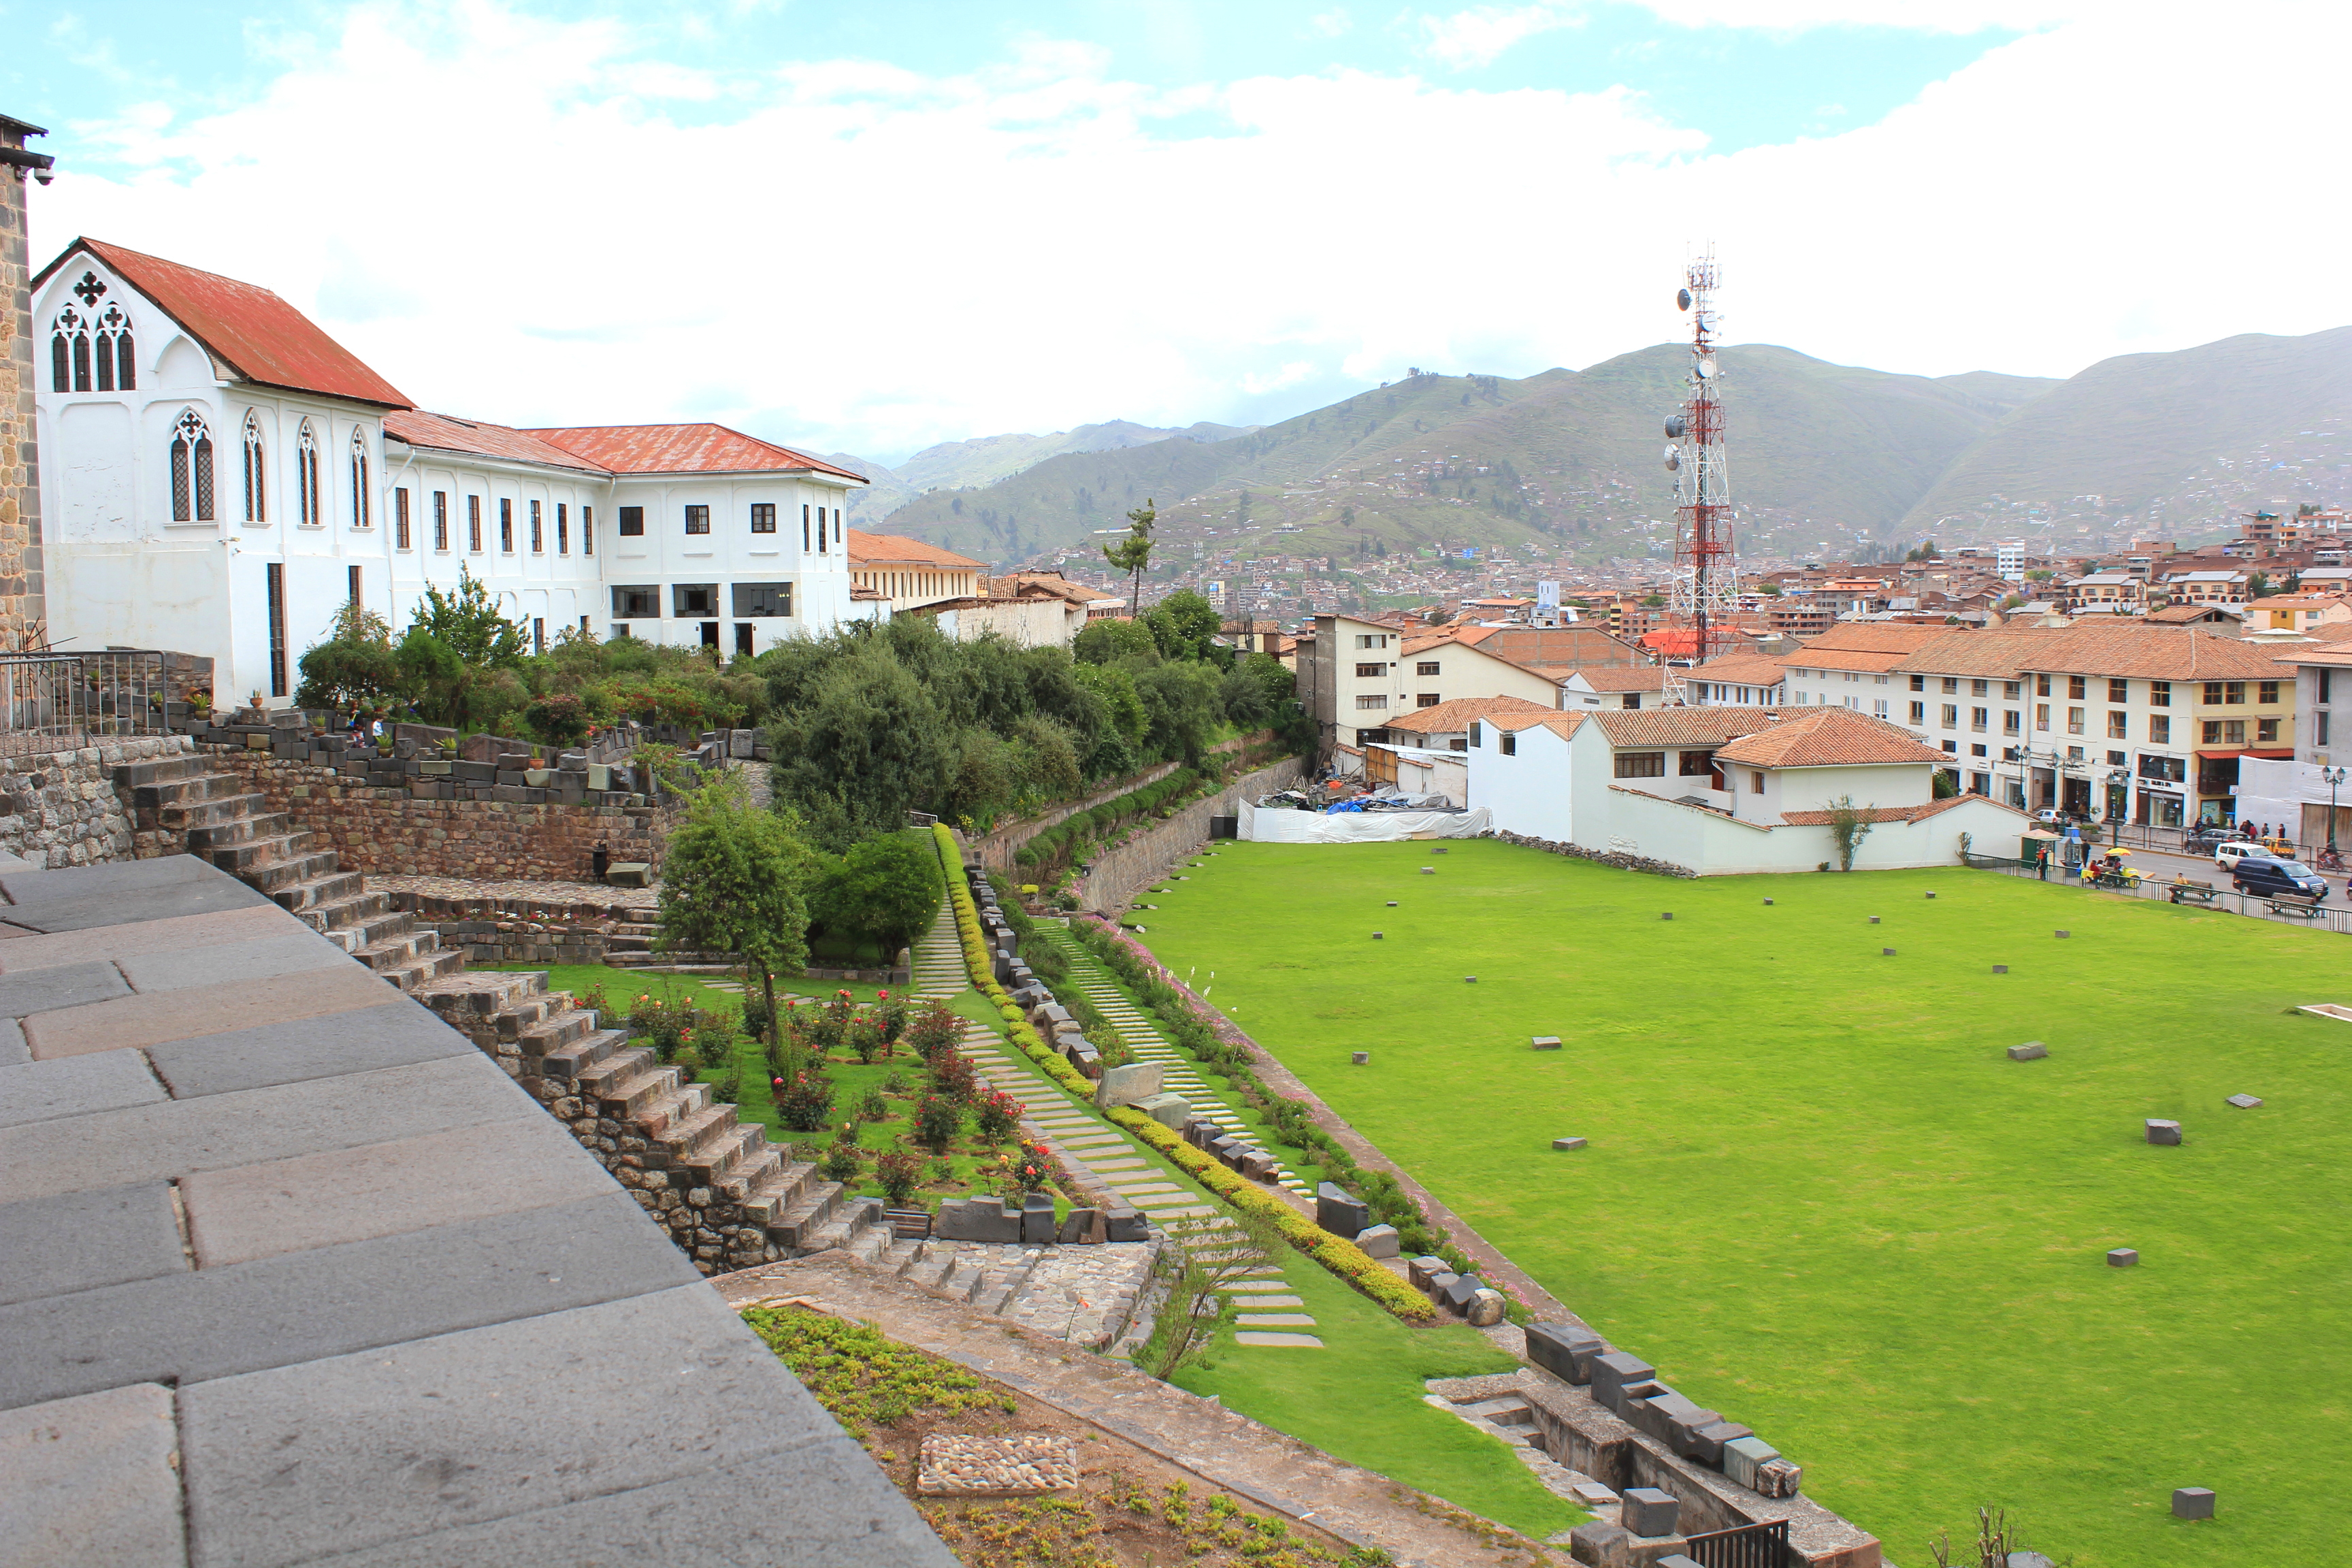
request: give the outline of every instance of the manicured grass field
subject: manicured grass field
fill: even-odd
[[[2351,945],[2327,933],[1963,870],[1676,880],[1624,873],[1486,841],[1343,847],[1230,845],[1150,900],[1145,942],[1212,1000],[1572,1308],[1687,1394],[1750,1426],[1807,1468],[1807,1492],[1878,1533],[1896,1562],[1920,1563],[1936,1530],[1965,1535],[1979,1501],[2021,1511],[2036,1547],[2084,1568],[2352,1560],[2352,1532],[2335,1489],[2342,1413],[2352,1406],[2352,1247],[2343,1219],[2352,1140],[2352,1026],[2294,1013],[2297,1003],[2352,999]],[[2168,1517],[2171,1490],[2215,1488],[2221,1517],[2193,1526]],[[2146,1145],[2147,1117],[2180,1120],[2183,1147]],[[2048,1060],[2011,1063],[2006,1046],[2046,1040]],[[2137,1247],[2139,1268],[2108,1268],[2112,1247]],[[1564,1037],[1560,1053],[1531,1052],[1536,1034]],[[1589,1137],[1585,1151],[1553,1153],[1560,1134]],[[2223,1105],[2237,1091],[2268,1101],[2252,1111]]]

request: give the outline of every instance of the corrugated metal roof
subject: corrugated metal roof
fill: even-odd
[[[36,288],[79,253],[95,258],[169,314],[174,321],[244,379],[259,384],[324,395],[393,408],[411,408],[411,401],[288,302],[266,289],[85,237],[77,239],[34,279]]]
[[[519,429],[413,409],[388,413],[383,421],[385,435],[417,447],[466,453],[600,474],[606,471],[572,453]]]
[[[717,424],[696,424],[535,428],[523,432],[551,443],[608,471],[622,475],[668,473],[729,473],[807,471],[826,473],[864,484],[862,476],[817,458],[752,437]]]

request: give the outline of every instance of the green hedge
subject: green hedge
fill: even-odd
[[[1157,782],[1070,815],[1030,837],[1014,849],[1013,862],[1024,868],[1052,864],[1089,838],[1105,836],[1125,821],[1157,812],[1168,803],[1199,788],[1204,776],[1192,769],[1180,769]]]

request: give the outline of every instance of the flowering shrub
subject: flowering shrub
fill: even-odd
[[[923,1182],[927,1162],[918,1155],[903,1151],[890,1151],[877,1155],[874,1162],[874,1177],[882,1187],[890,1206],[902,1209],[908,1206]]]
[[[929,1094],[918,1103],[914,1112],[915,1136],[919,1142],[936,1154],[943,1154],[961,1130],[964,1110],[959,1100]]]
[[[1016,1200],[1045,1188],[1053,1179],[1055,1167],[1050,1152],[1041,1146],[1024,1139],[1021,1142],[1017,1155],[998,1157],[1000,1192],[1003,1196]]]
[[[845,1044],[862,1064],[870,1065],[887,1052],[887,1046],[878,1024],[869,1016],[861,1016],[851,1019],[845,1032]]]
[[[789,1081],[780,1077],[772,1079],[771,1091],[780,1119],[785,1127],[796,1131],[818,1131],[829,1125],[835,1091],[829,1078],[817,1071],[805,1071]]]
[[[891,1048],[905,1033],[909,1023],[910,1010],[908,1002],[902,997],[895,998],[887,991],[878,991],[871,1016],[880,1031],[884,1046],[883,1056],[887,1057]]]
[[[991,1089],[979,1096],[973,1106],[977,1128],[982,1137],[989,1142],[1001,1142],[1013,1134],[1025,1108],[1022,1103],[1002,1090]]]
[[[979,1096],[979,1083],[976,1071],[971,1060],[955,1052],[946,1052],[933,1058],[930,1068],[934,1092],[952,1101],[961,1108],[971,1104]]]
[[[855,1122],[844,1123],[843,1133],[829,1148],[823,1163],[823,1170],[827,1179],[845,1184],[856,1179],[863,1169],[865,1154],[855,1141]]]
[[[962,1019],[944,1003],[934,1003],[907,1026],[904,1037],[910,1046],[927,1063],[937,1053],[953,1046],[961,1037]]]

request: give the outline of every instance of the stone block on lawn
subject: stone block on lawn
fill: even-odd
[[[2227,1098],[2226,1103],[2235,1108],[2242,1109],[2260,1108],[2264,1102],[2261,1098],[2241,1092]]]
[[[1476,1274],[1457,1275],[1439,1294],[1440,1303],[1456,1314],[1466,1313],[1474,1298],[1479,1290],[1485,1289],[1484,1283]]]
[[[1678,1499],[1657,1488],[1631,1488],[1622,1492],[1621,1519],[1625,1527],[1638,1536],[1652,1537],[1670,1535],[1675,1532],[1679,1507]]]
[[[1612,1411],[1619,1411],[1622,1402],[1622,1391],[1627,1384],[1640,1383],[1654,1377],[1656,1368],[1636,1356],[1622,1351],[1594,1355],[1590,1361],[1590,1379],[1593,1401]]]
[[[1590,1330],[1565,1324],[1538,1322],[1528,1326],[1525,1332],[1528,1358],[1537,1366],[1570,1383],[1583,1384],[1590,1380],[1590,1357],[1601,1352],[1603,1341]]]
[[[607,881],[614,886],[640,889],[649,887],[652,878],[650,863],[637,862],[613,863],[608,868]]]
[[[1408,1280],[1415,1288],[1425,1291],[1432,1289],[1433,1279],[1449,1270],[1443,1259],[1433,1256],[1423,1256],[1409,1260],[1407,1268]]]
[[[1590,1568],[1635,1568],[1635,1540],[1631,1531],[1621,1525],[1602,1522],[1593,1522],[1574,1527],[1570,1533],[1570,1552],[1572,1560]]]
[[[1779,1458],[1778,1450],[1763,1439],[1752,1435],[1726,1441],[1723,1447],[1722,1468],[1727,1479],[1737,1485],[1754,1490],[1758,1466]]]
[[[1531,1036],[1531,1048],[1538,1051],[1559,1050],[1563,1048],[1562,1039],[1555,1035]]]
[[[1441,1270],[1432,1276],[1427,1288],[1433,1300],[1442,1300],[1445,1290],[1456,1281],[1459,1277],[1450,1271]]]
[[[1353,1239],[1370,1223],[1369,1205],[1334,1184],[1327,1182],[1319,1184],[1317,1190],[1317,1225],[1334,1235]]]
[[[1570,1152],[1586,1148],[1588,1140],[1581,1136],[1568,1136],[1553,1140],[1551,1147],[1556,1152]]]
[[[2177,1489],[2172,1495],[2171,1510],[2175,1517],[2186,1520],[2206,1520],[2215,1517],[2216,1494],[2210,1489],[2203,1488]]]
[[[1392,1225],[1371,1225],[1360,1231],[1354,1239],[1359,1247],[1370,1257],[1378,1260],[1401,1257],[1401,1242],[1399,1234]]]
[[[1047,1003],[1034,1009],[1031,1021],[1035,1027],[1048,1029],[1056,1025],[1075,1022],[1067,1010],[1057,1004]]]
[[[1475,1291],[1464,1310],[1465,1321],[1474,1327],[1492,1327],[1503,1321],[1507,1314],[1507,1300],[1500,1292],[1490,1288],[1484,1288]]]
[[[2007,1057],[2013,1061],[2027,1061],[2045,1058],[2049,1054],[2045,1045],[2039,1041],[2031,1041],[2007,1047]]]
[[[1662,1443],[1670,1443],[1674,1419],[1705,1414],[1709,1424],[1721,1418],[1719,1412],[1703,1410],[1693,1401],[1666,1385],[1653,1382],[1643,1392],[1641,1385],[1627,1385],[1622,1400],[1620,1414],[1628,1423]]]
[[[1370,1057],[1369,1051],[1357,1051],[1350,1054],[1351,1064],[1360,1066],[1369,1064]]]
[[[2162,1119],[2147,1119],[2145,1122],[2145,1137],[2147,1143],[2154,1145],[2179,1146],[2183,1142],[2180,1123],[2176,1121]]]
[[[999,1198],[943,1201],[934,1226],[934,1236],[946,1240],[1016,1243],[1023,1239],[1023,1216],[1020,1211],[1008,1211]]]
[[[1159,1095],[1164,1087],[1165,1067],[1159,1062],[1139,1062],[1106,1069],[1097,1088],[1095,1101],[1099,1108],[1108,1109]]]
[[[1029,1194],[1024,1197],[1021,1213],[1021,1232],[1019,1239],[1025,1245],[1034,1246],[1055,1242],[1057,1230],[1054,1199],[1049,1194]]]
[[[2106,1257],[2107,1265],[2114,1268],[2124,1268],[2136,1267],[2139,1260],[2137,1250],[2131,1248],[2116,1248],[2108,1251]]]
[[[1247,1178],[1257,1181],[1270,1181],[1276,1179],[1279,1171],[1278,1161],[1269,1153],[1257,1150],[1247,1150],[1241,1152],[1235,1163],[1235,1168]]]
[[[1172,1092],[1164,1091],[1132,1102],[1133,1108],[1171,1130],[1181,1129],[1191,1117],[1191,1105],[1183,1097]]]

